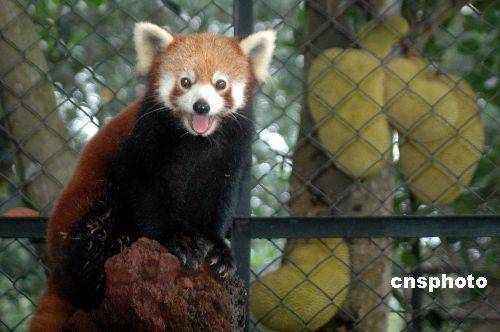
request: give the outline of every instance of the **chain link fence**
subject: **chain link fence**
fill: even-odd
[[[215,0],[148,1],[0,0],[0,207],[2,214],[18,206],[28,206],[46,216],[76,163],[80,149],[102,124],[141,95],[145,88],[134,72],[135,56],[131,39],[134,22],[145,20],[161,25],[173,33],[213,32],[231,36],[269,28],[278,30],[277,48],[271,70],[272,79],[257,91],[254,102],[256,130],[247,200],[256,226],[268,229],[254,236],[233,232],[233,241],[249,240],[237,246],[241,270],[248,269],[251,313],[250,330],[395,331],[426,331],[430,330],[491,331],[500,328],[498,224],[487,224],[499,214],[500,121],[498,87],[499,1],[408,0],[342,1],[323,0],[245,1]],[[44,255],[44,241],[31,233],[23,238],[8,238],[0,233],[0,330],[25,330],[44,285],[48,262]],[[471,275],[489,279],[486,289],[391,289],[391,277],[440,277],[442,273],[455,277]],[[409,216],[421,224],[421,233],[378,234],[408,221],[399,216]],[[442,225],[427,216],[447,216],[470,215],[471,226],[457,217]],[[277,229],[305,229],[287,237]],[[381,220],[393,220],[396,224],[386,229]],[[367,233],[351,234],[349,226]],[[322,216],[334,216],[328,220],[316,221]],[[295,217],[309,217],[295,223]],[[484,233],[474,233],[474,225]],[[457,233],[441,232],[454,229]]]
[[[497,298],[498,286],[495,275],[498,271],[498,260],[495,255],[498,249],[498,220],[494,217],[471,218],[467,217],[418,217],[400,218],[326,218],[236,219],[233,249],[243,249],[251,244],[250,239],[259,239],[272,248],[271,260],[257,261],[258,248],[265,248],[264,243],[253,247],[252,254],[245,255],[246,250],[236,250],[241,275],[251,286],[250,306],[253,316],[249,324],[250,330],[264,331],[273,330],[309,330],[332,331],[341,330],[370,331],[374,330],[401,331],[455,330],[464,331],[494,330],[498,317]],[[368,248],[370,254],[355,258],[356,246],[361,239],[364,248]],[[293,249],[283,242],[283,237],[289,240],[304,237]],[[488,286],[479,288],[476,279],[484,283],[487,279]],[[345,238],[324,238],[324,236],[341,236]],[[252,269],[247,268],[251,260]]]

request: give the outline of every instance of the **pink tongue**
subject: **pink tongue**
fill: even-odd
[[[205,115],[193,115],[192,118],[192,127],[194,131],[200,134],[201,134],[207,131],[209,127],[209,116]]]

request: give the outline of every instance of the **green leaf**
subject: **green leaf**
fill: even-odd
[[[418,264],[418,259],[413,253],[408,251],[404,251],[401,255],[401,260],[403,264],[409,267],[416,267]]]

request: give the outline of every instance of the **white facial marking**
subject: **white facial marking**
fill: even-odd
[[[176,80],[175,76],[171,73],[167,73],[161,77],[159,82],[158,93],[161,99],[168,108],[172,108],[169,98],[170,95],[175,86]]]
[[[193,70],[189,69],[191,70],[184,70],[181,74],[180,78],[186,78],[190,79],[193,84],[194,84],[196,80],[196,76]]]
[[[245,106],[246,102],[245,92],[246,82],[244,78],[239,77],[239,81],[229,81],[229,77],[225,74],[221,72],[216,72],[209,83],[196,82],[196,73],[192,70],[184,70],[176,74],[167,72],[160,77],[157,92],[166,107],[173,109],[180,115],[180,119],[188,132],[194,135],[209,136],[220,127],[221,121],[217,115],[223,114],[228,111],[234,112]],[[195,113],[193,109],[194,104],[201,99],[205,100],[209,104],[210,108],[208,115],[210,117],[208,129],[202,133],[195,131],[193,121]],[[231,90],[231,96],[233,100],[233,109],[227,110],[224,97],[222,96],[229,87]],[[218,80],[222,80],[226,81],[227,87],[223,90],[217,90],[215,86]],[[191,82],[192,86],[181,86],[181,78],[188,78]],[[175,101],[171,99],[172,94],[175,89],[180,89],[180,95],[175,97]]]
[[[209,84],[201,84],[199,83],[194,85],[182,95],[177,99],[177,103],[183,110],[188,112],[193,113],[193,106],[196,101],[203,99],[209,104],[210,110],[209,115],[214,115],[222,111],[224,106],[224,101],[222,97],[217,93],[213,85]]]
[[[232,96],[234,103],[234,105],[232,111],[236,111],[245,105],[246,102],[245,97],[245,84],[241,82],[236,82],[232,84],[231,91]]]

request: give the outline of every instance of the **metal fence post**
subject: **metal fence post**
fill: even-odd
[[[252,33],[253,29],[253,0],[234,0],[233,6],[234,10],[233,19],[234,30],[235,35],[241,37],[246,36]]]
[[[232,231],[232,238],[231,245],[236,257],[237,263],[237,268],[238,274],[245,284],[245,286],[248,290],[250,275],[250,241],[251,239],[249,230],[250,230],[249,219],[236,219]]]
[[[253,0],[246,1],[234,0],[234,6],[233,23],[235,36],[243,37],[251,34],[253,27]],[[250,185],[251,177],[251,168],[252,158],[251,153],[247,157],[247,164],[244,170],[244,173],[239,187],[238,196],[238,203],[236,215],[240,217],[246,217],[250,216],[250,193],[251,189]]]
[[[245,288],[248,294],[249,290],[250,276],[250,239],[248,229],[248,219],[244,220],[240,220],[236,219],[233,225],[231,237],[231,245],[236,258],[238,275],[244,282]],[[252,33],[253,29],[253,0],[234,0],[233,7],[233,18],[234,32],[235,36],[242,37],[246,36]],[[238,203],[236,215],[240,217],[248,217],[251,213],[250,203],[251,193],[251,171],[252,157],[250,152],[247,158],[247,164],[243,174],[242,180],[239,187],[238,196]],[[247,300],[246,306],[247,312],[247,318],[245,326],[245,331],[249,331],[249,325],[250,321],[249,314],[249,304]]]

